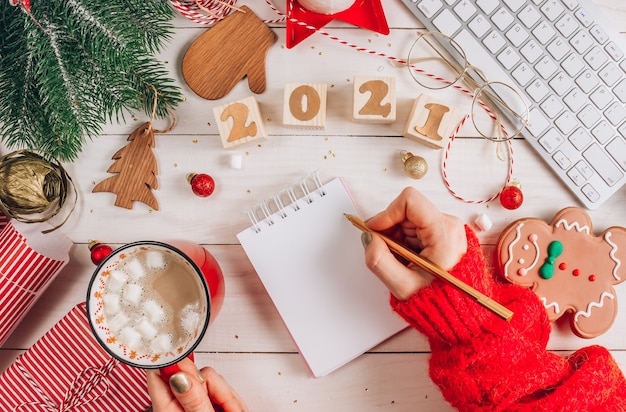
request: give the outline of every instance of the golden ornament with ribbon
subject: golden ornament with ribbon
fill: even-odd
[[[73,188],[75,196],[74,205],[60,224],[44,232],[45,233],[55,230],[66,222],[74,208],[77,198],[77,192],[69,175],[57,160],[50,161],[41,155],[29,150],[19,150],[0,157],[0,209],[9,217],[28,223],[45,222],[59,213],[67,199],[69,187]]]

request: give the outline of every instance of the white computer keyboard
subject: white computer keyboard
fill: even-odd
[[[524,137],[587,208],[596,209],[626,183],[626,42],[601,14],[597,7],[588,0],[401,0],[428,30],[440,31],[452,37],[465,51],[468,62],[482,69],[490,81],[501,81],[517,87],[529,104],[530,123],[523,133]]]

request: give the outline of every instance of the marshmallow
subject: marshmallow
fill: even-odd
[[[108,325],[109,329],[113,332],[119,331],[121,329],[128,323],[129,319],[124,313],[120,312],[121,313],[118,313],[114,316],[108,319]]]
[[[119,294],[109,293],[104,295],[103,299],[103,303],[104,311],[107,315],[114,315],[119,312],[121,308],[120,298]]]
[[[171,335],[167,334],[161,334],[152,340],[151,349],[152,353],[161,353],[171,351],[173,344],[173,340]]]
[[[243,156],[240,154],[231,154],[230,159],[230,167],[234,169],[242,169],[243,165]]]
[[[152,325],[148,319],[144,318],[143,317],[139,323],[138,323],[137,327],[137,331],[141,334],[143,338],[149,340],[153,338],[157,335],[158,330]]]
[[[119,340],[126,345],[128,349],[132,350],[136,350],[138,345],[141,340],[141,336],[139,332],[132,327],[126,326],[120,331],[119,336]]]
[[[196,312],[187,311],[183,315],[181,320],[181,324],[183,328],[186,332],[190,334],[195,335],[199,326],[200,314]]]
[[[143,289],[140,285],[136,284],[127,284],[123,289],[123,297],[125,302],[132,305],[136,305],[139,304],[143,293]]]
[[[143,306],[144,312],[147,317],[151,323],[156,324],[162,322],[165,318],[165,312],[161,306],[155,301],[151,299],[146,300]]]
[[[479,230],[482,231],[488,231],[492,226],[492,222],[488,216],[486,214],[482,213],[475,218],[474,223]]]
[[[118,270],[114,270],[110,272],[106,285],[109,291],[113,292],[117,292],[121,291],[122,287],[126,282],[128,280],[128,276],[124,273]]]
[[[125,268],[130,275],[132,277],[135,279],[139,279],[145,276],[146,272],[143,266],[139,260],[137,259],[133,259],[131,260],[130,260],[126,263]]]
[[[149,251],[146,255],[146,263],[149,268],[157,268],[161,269],[165,267],[165,260],[161,252],[155,251]]]

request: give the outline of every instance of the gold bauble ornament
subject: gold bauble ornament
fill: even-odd
[[[73,187],[70,177],[58,162],[49,161],[44,157],[34,152],[27,150],[20,150],[0,157],[0,209],[9,217],[14,218],[20,221],[30,223],[46,221],[56,215],[64,204],[68,194],[69,186]],[[68,215],[62,224],[67,220]],[[57,229],[60,225],[52,229]]]
[[[401,160],[404,166],[404,170],[406,175],[414,179],[419,179],[423,178],[426,174],[428,170],[428,165],[426,161],[423,157],[413,155],[411,152],[403,151],[401,153]]]

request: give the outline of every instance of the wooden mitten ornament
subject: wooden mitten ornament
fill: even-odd
[[[553,321],[565,315],[569,316],[571,327],[575,334],[584,338],[593,338],[607,331],[613,323],[617,312],[617,294],[613,287],[626,279],[626,229],[622,227],[609,227],[599,236],[593,235],[591,220],[587,213],[578,208],[570,207],[562,210],[555,215],[550,224],[535,218],[520,219],[510,224],[501,234],[497,246],[498,264],[506,280],[533,289],[545,306],[549,319]]]
[[[182,63],[182,73],[186,82],[194,92],[205,99],[216,100],[226,96],[244,77],[248,76],[248,83],[251,91],[258,94],[264,92],[266,88],[266,75],[265,62],[267,53],[270,47],[277,39],[276,34],[246,6],[242,6],[239,12],[234,12],[207,30],[194,41],[185,53]]]
[[[155,146],[154,131],[152,127],[152,122],[146,122],[132,133],[128,138],[129,143],[113,155],[114,163],[108,168],[107,173],[117,173],[99,183],[93,188],[92,192],[109,192],[118,194],[114,205],[132,210],[134,200],[136,200],[146,204],[155,210],[159,209],[158,201],[150,189],[158,189],[158,184],[156,176],[158,172],[156,158],[152,151]]]

